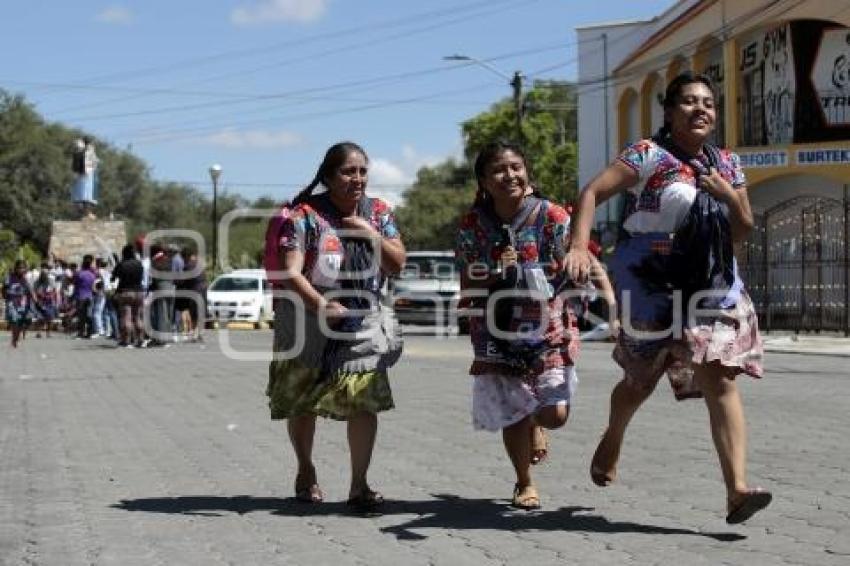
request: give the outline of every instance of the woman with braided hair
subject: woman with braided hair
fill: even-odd
[[[317,503],[324,499],[311,456],[317,416],[347,421],[352,471],[348,503],[357,510],[370,511],[383,503],[383,496],[368,486],[367,475],[377,431],[377,413],[394,408],[387,370],[400,356],[400,340],[394,318],[381,303],[380,295],[386,275],[400,272],[406,253],[390,209],[384,201],[366,196],[368,161],[365,151],[355,143],[343,142],[329,148],[312,182],[286,208],[286,214],[274,220],[275,232],[270,239],[276,247],[278,275],[274,283],[288,295],[275,300],[275,358],[271,364],[267,391],[272,419],[288,419],[288,432],[298,463],[294,494],[299,501]],[[313,193],[320,184],[327,190]]]
[[[629,145],[616,160],[586,186],[581,195],[567,263],[569,274],[581,280],[592,267],[587,248],[594,208],[617,193],[626,193],[619,239],[612,265],[622,325],[613,357],[624,370],[624,377],[612,392],[609,423],[590,464],[592,481],[604,487],[615,481],[620,450],[631,417],[650,394],[663,374],[667,373],[677,399],[703,396],[709,411],[711,431],[726,488],[727,523],[741,523],[770,503],[771,493],[749,487],[746,480],[746,428],[743,407],[734,377],[741,373],[756,377],[762,376],[762,346],[754,307],[739,277],[732,244],[743,240],[754,225],[745,180],[738,156],[708,143],[717,119],[712,83],[707,77],[684,72],[668,85],[664,102],[664,125],[655,137]]]

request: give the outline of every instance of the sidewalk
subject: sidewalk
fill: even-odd
[[[764,347],[766,352],[829,356],[850,357],[850,338],[835,334],[827,335],[797,334],[774,333],[770,334],[763,333]]]

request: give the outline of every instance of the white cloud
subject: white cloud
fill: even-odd
[[[243,149],[247,148],[262,149],[271,149],[296,146],[301,144],[303,140],[299,134],[283,130],[279,131],[226,129],[200,139],[203,143],[233,149]]]
[[[379,157],[370,159],[369,176],[369,194],[387,201],[392,207],[403,203],[403,192],[409,188],[415,180],[417,171],[423,166],[432,166],[443,161],[446,157],[425,156],[418,153],[412,145],[404,145],[401,150],[402,158],[400,162],[394,162],[388,159]]]
[[[327,0],[256,0],[250,4],[235,8],[231,13],[231,22],[238,26],[244,26],[292,21],[301,23],[314,21],[320,18],[326,12]]]
[[[114,5],[104,9],[95,16],[95,20],[102,23],[116,25],[125,25],[131,23],[134,19],[134,15],[128,8],[118,5]]]

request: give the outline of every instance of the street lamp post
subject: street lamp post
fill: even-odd
[[[523,112],[523,95],[522,91],[523,85],[523,74],[519,71],[515,71],[512,77],[491,64],[487,62],[470,56],[458,54],[443,57],[443,59],[449,61],[465,61],[477,64],[508,81],[508,84],[512,87],[513,99],[515,110],[515,124],[517,141],[523,141],[524,137],[522,128]]]
[[[214,164],[209,168],[209,172],[212,182],[213,189],[212,212],[212,273],[214,276],[217,272],[218,263],[217,248],[218,242],[217,233],[218,229],[217,206],[217,191],[218,183],[222,170],[220,164]]]

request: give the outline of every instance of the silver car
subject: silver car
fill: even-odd
[[[407,253],[405,265],[399,275],[391,281],[391,298],[393,308],[400,322],[410,324],[436,325],[441,327],[458,325],[463,332],[466,326],[466,320],[457,316],[457,304],[460,297],[460,277],[454,263],[454,251],[412,251]]]

